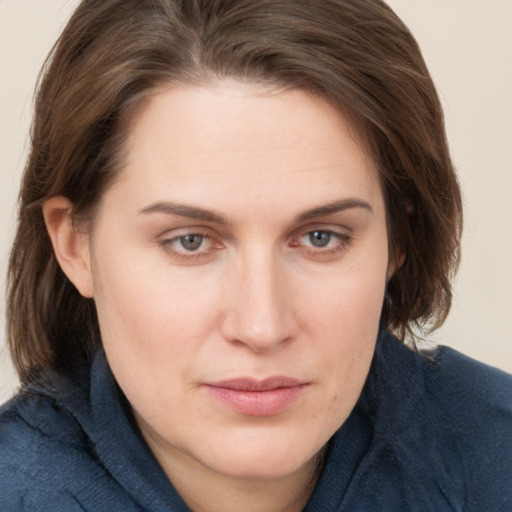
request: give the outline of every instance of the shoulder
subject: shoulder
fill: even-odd
[[[65,407],[61,406],[56,399],[37,392],[26,391],[20,393],[0,408],[0,454],[4,455],[9,451],[24,450],[37,439],[41,439],[41,444],[50,443],[58,443],[66,445],[84,445],[85,439],[78,422]],[[2,463],[6,460],[3,456]]]
[[[421,401],[424,407],[443,412],[443,423],[449,422],[454,426],[462,424],[467,435],[477,434],[472,432],[472,426],[486,425],[487,434],[494,429],[499,433],[512,425],[512,376],[505,372],[475,360],[449,347],[440,346],[430,351],[416,351],[408,348],[388,334],[378,348],[379,370],[380,378],[388,381],[393,393],[393,398],[405,399],[408,403]]]
[[[388,388],[392,397],[387,403],[386,413],[398,419],[387,435],[396,451],[417,470],[417,480],[423,487],[441,488],[443,493],[466,510],[508,510],[512,505],[512,377],[506,373],[474,360],[448,347],[439,347],[434,351],[423,353],[410,350],[389,338],[380,349],[381,365],[381,382],[387,379],[393,383]]]
[[[84,474],[80,474],[87,463],[87,439],[83,434],[78,423],[66,409],[61,407],[54,399],[35,393],[24,392],[18,395],[0,409],[0,472],[2,476],[0,484],[0,509],[16,511],[35,510],[41,509],[42,503],[46,503],[50,510],[61,510],[64,503],[68,511],[83,510],[68,492],[69,486],[64,487],[64,483],[86,477],[83,483],[90,479]]]
[[[512,376],[502,371],[472,359],[448,347],[441,346],[435,351],[433,363],[425,366],[425,370],[427,389],[433,392],[438,401],[446,406],[456,421],[471,419],[474,424],[488,424],[492,422],[493,426],[498,429],[504,424],[510,426],[512,419]]]
[[[431,408],[435,408],[441,415],[442,422],[457,433],[458,438],[469,454],[471,451],[482,454],[486,452],[503,451],[501,459],[512,463],[512,376],[500,370],[474,360],[450,348],[441,346],[435,351],[433,360],[422,363],[424,382],[424,396]]]
[[[447,391],[462,392],[465,397],[469,395],[483,406],[503,408],[510,412],[512,408],[512,375],[498,369],[475,360],[449,347],[440,346],[432,353],[434,365],[429,367],[431,376],[439,378],[444,385],[448,386]]]
[[[23,392],[0,408],[0,506],[0,510],[21,511],[51,510],[58,511],[108,510],[104,504],[113,504],[107,497],[117,496],[115,486],[94,454],[94,448],[78,421],[69,410],[52,397],[37,393]]]
[[[425,389],[434,406],[442,413],[441,418],[451,435],[449,437],[457,448],[458,461],[463,469],[465,484],[465,497],[468,509],[472,510],[487,506],[489,510],[512,510],[512,377],[506,373],[476,361],[448,347],[440,347],[437,352],[437,366],[425,372],[427,376]]]
[[[440,347],[437,351],[436,365],[425,371],[425,390],[433,407],[437,407],[444,425],[444,431],[448,430],[458,451],[466,482],[466,498],[469,503],[479,503],[483,506],[486,501],[496,503],[496,511],[506,504],[512,510],[512,376],[504,372],[474,360],[448,347]]]
[[[62,451],[69,451],[70,446],[83,444],[79,430],[66,412],[60,409],[54,401],[39,395],[27,393],[21,393],[3,406],[0,410],[0,472],[3,476],[0,485],[0,503],[5,510],[30,510],[32,497],[43,496],[52,488],[48,486],[48,469],[53,473],[56,466],[63,477],[65,470],[60,471],[60,467],[51,462],[55,455],[65,461],[66,457],[62,457]]]

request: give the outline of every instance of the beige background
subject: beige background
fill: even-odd
[[[512,317],[512,0],[389,0],[390,5],[395,9],[418,39],[437,85],[444,105],[453,156],[459,172],[465,198],[466,216],[462,266],[457,281],[454,307],[446,325],[433,336],[435,341],[452,346],[478,359],[512,372],[512,336],[509,322]],[[33,87],[41,64],[76,2],[72,0],[0,0],[0,287],[4,288],[7,257],[15,223],[15,203],[26,149]],[[17,384],[5,348],[4,294],[0,299],[0,402],[9,396]]]

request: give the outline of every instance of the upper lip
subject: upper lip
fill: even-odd
[[[209,383],[207,385],[220,388],[243,391],[269,391],[282,388],[301,386],[308,383],[294,378],[283,376],[273,376],[263,379],[259,379],[244,377],[225,380]]]

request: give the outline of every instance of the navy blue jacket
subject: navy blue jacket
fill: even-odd
[[[426,358],[406,348],[388,333],[379,339],[369,376],[357,405],[347,420],[330,441],[325,466],[305,512],[410,512],[417,511],[512,512],[512,379],[509,375],[474,361],[448,348],[440,348]],[[189,511],[160,468],[141,437],[125,400],[114,380],[101,351],[91,366],[77,382],[69,382],[56,375],[47,375],[42,383],[17,396],[0,409],[0,511],[78,512]]]

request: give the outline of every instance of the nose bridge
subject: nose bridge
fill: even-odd
[[[233,341],[244,343],[256,351],[264,351],[293,336],[293,319],[291,298],[284,269],[275,251],[270,248],[260,245],[249,250],[240,255],[237,265],[236,277],[231,288],[233,300],[226,317],[227,325],[227,337]]]

